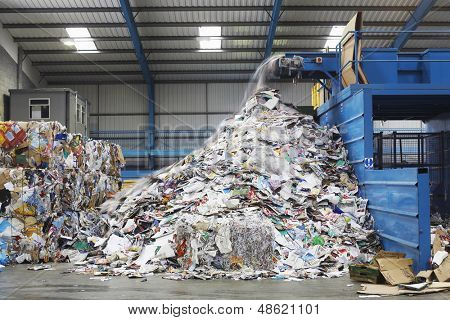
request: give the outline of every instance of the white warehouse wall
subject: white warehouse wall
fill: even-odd
[[[408,130],[412,129],[417,130],[421,130],[425,128],[425,127],[424,123],[420,120],[394,120],[382,121],[376,120],[378,121],[374,121],[374,129],[387,130]]]
[[[216,128],[223,119],[238,111],[247,85],[246,83],[178,83],[174,84],[155,84],[155,124],[158,129],[185,129],[190,128],[197,129],[209,127]],[[79,85],[70,85],[71,89],[77,91],[90,102],[90,130],[136,130],[144,128],[148,124],[146,89],[144,84],[99,84]],[[279,89],[284,101],[300,105],[311,105],[310,91],[311,83],[279,83],[271,85]]]

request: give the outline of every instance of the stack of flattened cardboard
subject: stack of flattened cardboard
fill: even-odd
[[[448,230],[444,229],[441,225],[432,230],[432,249],[433,259],[431,265],[433,269],[420,271],[417,275],[414,275],[411,268],[413,261],[405,257],[403,253],[380,251],[369,265],[354,265],[350,266],[350,277],[354,280],[368,282],[371,284],[361,284],[362,288],[358,293],[364,294],[385,296],[407,294],[422,294],[440,292],[450,289],[450,259],[447,251],[450,239]]]

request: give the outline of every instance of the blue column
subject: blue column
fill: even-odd
[[[270,57],[272,50],[274,37],[275,37],[277,25],[279,19],[282,2],[282,0],[274,0],[274,2],[269,30],[266,43],[265,50],[264,59],[266,59]]]
[[[155,114],[154,99],[154,83],[152,75],[149,68],[148,62],[145,55],[139,35],[134,19],[132,11],[130,5],[129,0],[120,0],[121,10],[127,25],[133,45],[137,59],[147,87],[149,121],[148,126],[148,145],[149,149],[153,149],[154,147]]]
[[[432,8],[436,2],[436,0],[422,0],[412,15],[408,20],[402,30],[403,31],[414,31],[423,19],[429,12]],[[411,36],[413,32],[403,32],[398,34],[391,47],[395,48],[402,49]]]

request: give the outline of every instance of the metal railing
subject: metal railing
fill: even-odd
[[[439,213],[444,220],[450,218],[450,132],[426,133],[410,133],[393,131],[388,133],[385,132],[375,133],[373,142],[374,154],[374,169],[418,167],[425,167],[429,169],[430,181],[430,189],[431,193],[430,197],[431,211]]]

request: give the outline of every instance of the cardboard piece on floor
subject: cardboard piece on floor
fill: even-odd
[[[394,286],[383,285],[377,284],[361,284],[361,290],[357,291],[358,293],[372,295],[374,294],[379,295],[399,295],[399,291],[398,287]]]
[[[395,258],[393,259],[405,258],[406,255],[403,253],[380,250],[375,256],[374,259],[376,262],[376,259],[385,258]]]
[[[434,282],[430,284],[429,288],[432,289],[439,289],[441,288],[450,289],[450,282]]]
[[[424,271],[420,271],[416,276],[416,278],[423,278],[425,281],[430,282],[431,282],[431,278],[433,274],[433,270],[422,270]]]
[[[401,284],[400,283],[399,288],[406,290],[420,291],[426,288],[429,284],[426,282],[421,282],[423,283],[409,284]]]
[[[433,257],[437,252],[442,250],[442,243],[440,239],[440,232],[437,232],[440,230],[437,230],[434,236],[434,238],[432,252]]]
[[[420,294],[426,294],[440,292],[450,289],[450,286],[445,283],[437,282],[433,282],[429,287],[419,291],[413,290],[408,290],[400,289],[396,286],[381,285],[373,284],[361,284],[362,289],[357,292],[363,294],[372,295],[391,296],[395,296],[405,294],[417,295]]]
[[[407,284],[412,282],[416,279],[411,269],[411,266],[413,262],[412,259],[402,258],[397,259],[389,258],[377,258],[376,261],[380,269],[381,274],[383,275],[387,283],[392,285],[403,284]]]
[[[442,282],[450,281],[450,258],[448,257],[447,257],[438,268],[434,270],[434,273],[439,281]]]
[[[420,291],[408,290],[399,290],[399,294],[417,295],[420,294],[427,294],[441,292],[448,290],[448,288],[430,288],[430,287]]]

